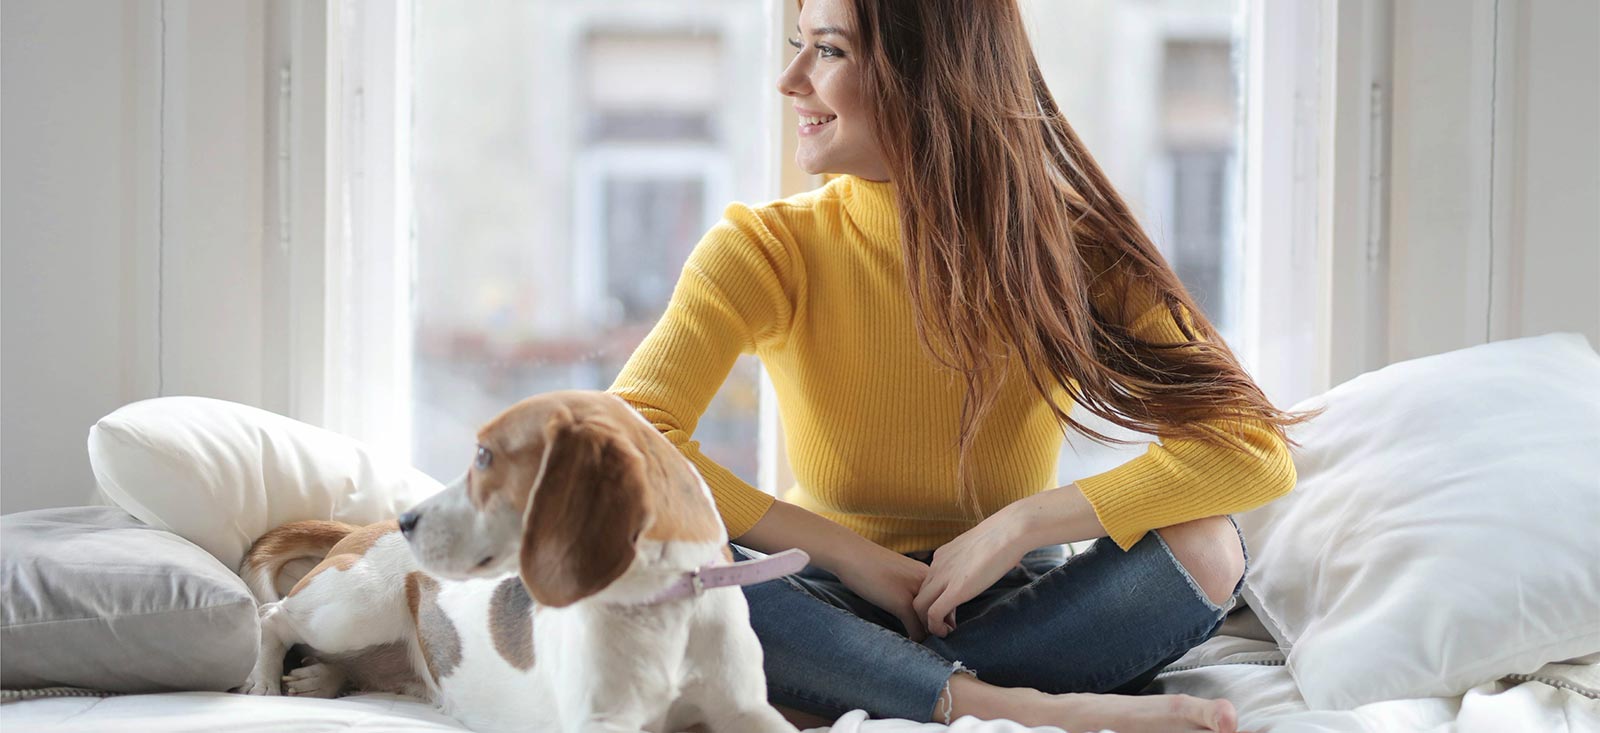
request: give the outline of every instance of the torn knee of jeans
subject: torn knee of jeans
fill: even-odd
[[[933,718],[942,718],[943,723],[947,726],[951,724],[952,713],[954,704],[953,693],[950,687],[950,680],[956,673],[963,673],[977,679],[977,672],[956,659],[950,676],[942,687],[935,705]]]

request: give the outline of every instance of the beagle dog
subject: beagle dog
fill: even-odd
[[[706,484],[682,453],[620,397],[601,392],[573,390],[535,395],[509,408],[479,430],[475,462],[462,477],[397,520],[360,527],[325,521],[296,522],[276,529],[256,541],[239,570],[261,603],[261,652],[242,693],[334,697],[349,689],[402,693],[429,700],[473,730],[760,733],[797,732],[767,701],[761,648],[750,626],[745,596],[735,587],[706,587],[753,581],[748,577],[706,582],[701,571],[732,569],[727,537]],[[284,675],[284,656],[296,644],[304,648],[307,664]],[[295,581],[292,564],[318,563]],[[804,565],[803,552],[781,571]]]

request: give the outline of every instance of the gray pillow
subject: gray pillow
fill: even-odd
[[[174,534],[147,526],[121,509],[109,507],[75,507],[24,512],[0,517],[0,688],[15,689],[67,686],[128,693],[190,690],[223,692],[244,682],[252,668],[260,639],[256,603],[241,579],[203,549]]]

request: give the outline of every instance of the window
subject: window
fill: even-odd
[[[1237,318],[1234,299],[1239,249],[1234,245],[1239,229],[1232,224],[1237,220],[1238,157],[1235,149],[1240,118],[1235,109],[1238,94],[1230,60],[1233,44],[1226,38],[1207,40],[1169,38],[1163,45],[1161,91],[1163,152],[1170,175],[1170,262],[1199,305],[1216,324],[1226,341],[1232,342]],[[1223,6],[1217,10],[1233,15],[1235,9]]]
[[[442,0],[414,1],[412,94],[415,213],[413,463],[439,480],[454,478],[466,465],[476,427],[522,398],[555,389],[605,389],[662,314],[692,248],[732,201],[760,202],[777,197],[764,186],[771,168],[760,131],[747,121],[762,119],[772,91],[744,70],[762,68],[768,30],[761,5],[719,1],[573,3],[556,0],[470,5]],[[695,430],[704,452],[753,484],[757,482],[758,361],[743,356]]]
[[[345,132],[352,282],[346,286],[344,381],[331,387],[345,417],[335,428],[390,449],[441,480],[460,474],[476,427],[519,399],[555,388],[605,388],[660,316],[692,247],[731,201],[761,202],[778,197],[776,182],[805,180],[792,164],[792,138],[779,148],[781,102],[771,84],[788,52],[780,40],[792,22],[792,5],[774,0],[610,0],[580,3],[552,0],[469,5],[441,0],[380,4],[345,1]],[[1065,114],[1161,250],[1262,386],[1281,407],[1309,393],[1316,308],[1317,88],[1317,18],[1304,4],[1246,0],[1020,0],[1042,71]],[[708,455],[758,487],[786,489],[772,394],[753,356],[741,357],[693,435]],[[1145,450],[1142,445],[1108,449],[1073,435],[1058,462],[1061,483],[1108,469]],[[1149,440],[1079,412],[1089,426],[1120,437]],[[397,337],[383,323],[409,326]]]

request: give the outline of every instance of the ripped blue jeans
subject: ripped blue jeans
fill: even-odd
[[[811,565],[790,576],[744,587],[753,627],[761,643],[770,702],[832,719],[859,707],[874,717],[929,721],[951,674],[968,671],[984,682],[1004,687],[1030,687],[1048,693],[1086,692],[1134,694],[1146,687],[1160,670],[1215,633],[1234,600],[1219,606],[1208,599],[1157,532],[1150,532],[1126,553],[1104,537],[1082,553],[1068,558],[1060,545],[1034,550],[991,587],[956,609],[957,628],[942,639],[931,634],[921,643],[910,641],[899,619],[850,591],[833,574]],[[736,561],[752,558],[749,550],[732,544]],[[931,551],[907,555],[929,563]],[[1242,579],[1232,594],[1237,599]]]

